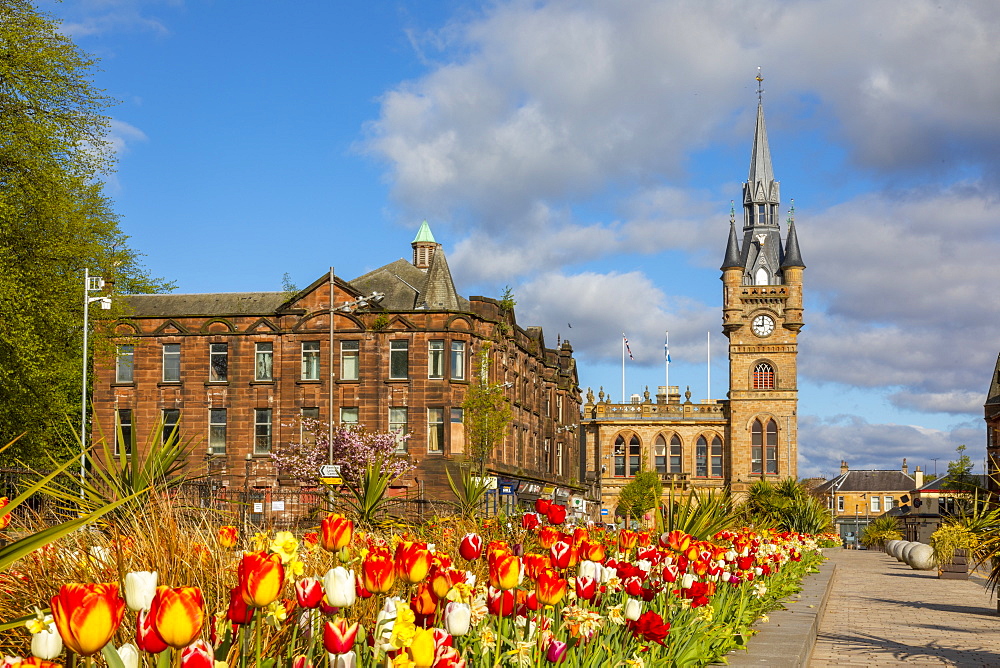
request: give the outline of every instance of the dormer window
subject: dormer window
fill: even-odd
[[[763,204],[757,204],[757,225],[767,225],[767,205]]]

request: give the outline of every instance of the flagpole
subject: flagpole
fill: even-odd
[[[625,376],[625,366],[626,338],[624,332],[622,334],[622,402],[623,404],[627,403],[625,396],[625,389],[626,385]]]
[[[665,332],[665,387],[666,387],[665,391],[669,399],[669,366],[670,362],[669,347],[669,332],[667,329]]]
[[[710,351],[710,330],[707,334],[707,373],[708,395],[708,399],[711,400],[711,364],[710,360],[711,356]]]

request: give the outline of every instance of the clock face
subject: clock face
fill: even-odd
[[[757,335],[763,337],[770,335],[773,331],[775,326],[774,320],[769,315],[758,315],[753,319],[752,326],[752,331]]]

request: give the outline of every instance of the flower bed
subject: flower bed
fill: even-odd
[[[336,514],[326,517],[316,533],[238,535],[234,528],[177,528],[168,517],[146,527],[146,533],[121,530],[79,534],[24,557],[4,578],[3,618],[22,616],[34,605],[42,609],[17,631],[7,631],[5,646],[26,655],[29,642],[36,662],[22,665],[57,665],[67,651],[127,668],[140,665],[235,666],[435,667],[560,665],[570,667],[704,665],[748,642],[750,624],[795,590],[804,574],[821,560],[814,538],[798,534],[744,529],[720,532],[707,541],[677,531],[660,534],[562,526],[564,514],[543,505],[516,523],[439,521],[401,533],[355,531],[352,521]]]

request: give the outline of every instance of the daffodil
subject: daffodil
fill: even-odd
[[[402,601],[396,601],[396,617],[389,643],[394,647],[398,649],[410,646],[416,633],[415,618],[415,614],[410,608],[408,604]]]
[[[287,564],[297,557],[298,545],[298,541],[292,533],[287,531],[279,531],[269,545],[269,551],[280,556],[283,564]]]

